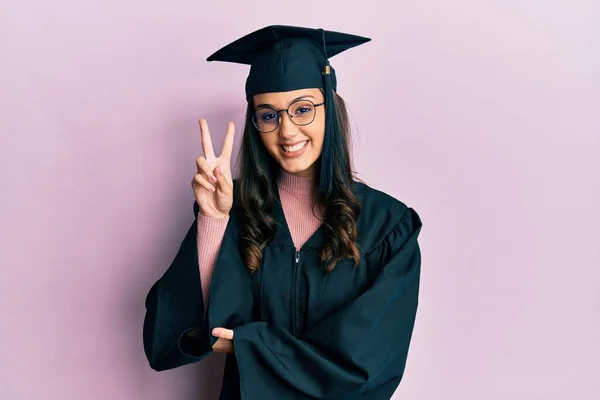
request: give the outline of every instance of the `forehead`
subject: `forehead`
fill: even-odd
[[[311,88],[307,89],[303,89],[283,92],[275,92],[258,94],[253,96],[253,101],[255,105],[266,104],[272,105],[278,107],[285,107],[299,97],[308,96],[313,96],[311,97],[306,97],[311,100],[321,100],[323,96],[321,90],[317,88]]]

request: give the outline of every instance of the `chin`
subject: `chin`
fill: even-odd
[[[304,162],[298,160],[292,161],[284,160],[280,163],[280,167],[286,172],[290,174],[301,175],[299,174],[313,175],[312,171],[314,163]]]

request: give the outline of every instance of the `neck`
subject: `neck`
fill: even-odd
[[[300,176],[291,174],[287,172],[282,169],[279,176],[278,183],[281,190],[291,194],[302,196],[312,196],[315,191],[314,185],[315,179],[313,176]]]

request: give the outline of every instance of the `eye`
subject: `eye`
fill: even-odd
[[[300,106],[296,111],[297,114],[303,114],[308,113],[312,111],[312,108],[309,106]]]
[[[306,101],[302,101],[292,107],[294,115],[299,116],[304,116],[313,112],[313,107],[314,107],[312,103]]]
[[[269,121],[276,118],[276,114],[274,113],[266,113],[262,115],[261,115],[260,119],[264,121]]]
[[[274,110],[270,109],[260,109],[262,110],[258,110],[255,114],[257,120],[261,122],[271,122],[278,119],[278,115]]]

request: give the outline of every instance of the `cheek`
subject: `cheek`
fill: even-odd
[[[306,133],[311,139],[313,146],[314,147],[319,150],[321,149],[323,144],[324,138],[324,132],[325,128],[324,124],[319,123],[314,126],[311,126],[311,129],[307,132]]]
[[[279,149],[277,143],[277,136],[273,134],[267,134],[265,135],[261,135],[261,140],[265,149],[269,155],[270,154],[273,158],[279,158],[280,154]]]
[[[314,148],[320,152],[322,149],[324,140],[324,136],[322,132],[320,132],[315,138],[314,136],[312,140]]]
[[[321,112],[318,117],[315,122],[316,122],[313,128],[314,130],[314,134],[313,132],[314,141],[319,144],[318,145],[319,149],[321,148],[324,140],[325,128],[325,117]]]
[[[276,146],[276,137],[275,139],[274,135],[265,135],[263,133],[260,137],[263,144],[265,148],[271,151],[272,148]]]

